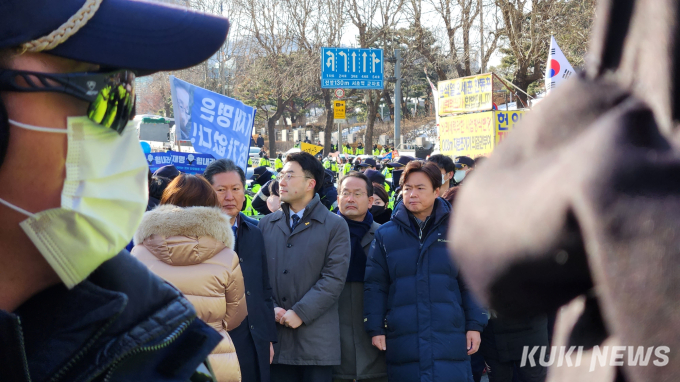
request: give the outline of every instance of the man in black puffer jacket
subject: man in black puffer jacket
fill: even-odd
[[[401,182],[405,199],[395,209],[391,220],[377,230],[367,261],[364,288],[364,315],[365,329],[372,338],[373,345],[386,352],[388,378],[390,382],[448,382],[473,381],[469,356],[477,351],[480,341],[480,335],[487,322],[487,317],[463,281],[456,264],[450,261],[446,247],[450,205],[438,196],[441,179],[440,169],[434,164],[412,161],[405,168]]]

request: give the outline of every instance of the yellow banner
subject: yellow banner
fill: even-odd
[[[440,118],[440,151],[444,154],[452,157],[463,156],[468,156],[472,158],[489,155],[498,144],[503,141],[514,127],[523,117],[526,111],[491,111],[487,112],[468,114]]]
[[[340,101],[336,100],[335,102],[334,100],[334,119],[345,119],[346,115],[345,110],[345,101]]]
[[[306,152],[312,155],[315,155],[322,150],[324,149],[322,148],[324,147],[315,145],[302,142],[300,147],[302,151]]]
[[[468,156],[474,158],[481,156],[485,156],[491,153],[494,147],[494,112],[485,112],[440,118],[440,151],[444,154],[452,157],[463,156]]]
[[[494,120],[495,126],[495,132],[496,136],[495,141],[495,145],[497,145],[503,140],[507,137],[507,135],[522,118],[525,112],[526,111],[495,111],[495,116]]]
[[[492,98],[492,94],[493,82],[491,73],[438,82],[439,100],[439,115],[443,116],[451,114],[479,111],[491,110],[493,105]]]

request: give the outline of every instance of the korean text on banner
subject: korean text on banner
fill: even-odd
[[[454,157],[461,156],[467,156],[474,158],[481,156],[485,156],[491,153],[494,147],[494,111],[440,118],[440,149],[442,154]]]
[[[492,99],[492,94],[493,82],[491,73],[438,82],[439,100],[439,116],[445,116],[451,114],[479,111],[491,110],[493,106]]]
[[[301,151],[306,152],[312,155],[315,155],[320,152],[324,148],[321,146],[315,145],[302,142],[300,147]]]
[[[334,119],[345,119],[346,117],[345,110],[345,101],[334,101],[334,108],[333,106],[334,114]]]
[[[495,116],[494,120],[495,126],[495,145],[497,145],[507,137],[507,135],[522,118],[525,111],[495,111]]]
[[[190,141],[197,152],[211,155],[215,158],[220,158],[230,159],[245,171],[248,157],[251,137],[254,123],[255,109],[237,100],[207,90],[170,76],[170,81],[174,112],[176,117],[176,135],[180,141]]]
[[[151,171],[154,172],[161,167],[169,165],[174,165],[181,173],[196,174],[202,174],[208,165],[215,160],[211,155],[207,154],[189,153],[183,152],[167,151],[169,152],[155,153],[150,153],[145,155]]]

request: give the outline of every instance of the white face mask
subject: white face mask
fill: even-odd
[[[148,166],[133,126],[129,125],[121,135],[111,129],[90,121],[87,117],[69,117],[66,131],[62,129],[31,126],[10,120],[11,125],[30,130],[51,133],[65,133],[68,137],[66,164],[66,176],[61,196],[61,207],[32,213],[1,199],[1,203],[29,217],[19,224],[30,239],[68,288],[73,288],[103,263],[116,255],[129,243],[145,211],[148,198]]]
[[[442,185],[445,185],[447,181],[446,176],[446,174],[442,174]]]
[[[456,170],[454,174],[454,179],[456,183],[460,183],[465,177],[466,175],[466,171],[464,170]]]

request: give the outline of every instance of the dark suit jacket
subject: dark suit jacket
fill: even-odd
[[[249,330],[257,352],[257,366],[262,381],[269,381],[269,342],[277,343],[277,334],[271,288],[269,280],[266,255],[262,233],[257,227],[257,221],[247,217],[241,213],[238,229],[235,251],[239,257],[245,285],[248,316],[244,322],[249,328],[237,327],[234,331]],[[239,360],[242,368],[251,366],[255,360]],[[237,350],[244,345],[238,343],[242,336],[233,336],[234,344]]]

